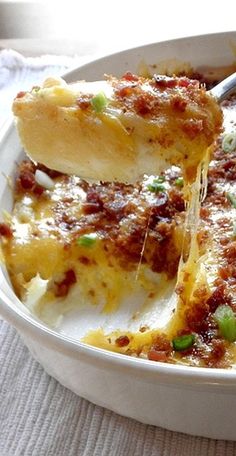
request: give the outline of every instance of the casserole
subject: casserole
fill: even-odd
[[[236,406],[235,389],[236,376],[234,371],[197,369],[183,366],[171,366],[138,359],[128,358],[90,347],[75,340],[76,328],[69,325],[72,329],[63,335],[49,329],[35,318],[32,317],[16,298],[7,280],[6,271],[1,270],[1,314],[16,326],[34,355],[50,374],[78,394],[101,405],[146,423],[158,425],[174,430],[210,437],[234,439],[234,403]],[[233,63],[233,44],[236,40],[236,33],[230,33],[191,38],[151,45],[114,55],[92,63],[70,73],[66,77],[68,82],[79,79],[100,79],[104,72],[120,74],[129,69],[135,71],[142,58],[148,63],[159,62],[173,58],[191,63],[195,68],[206,62],[211,66],[223,66]],[[5,175],[12,174],[14,160],[19,160],[20,148],[14,127],[10,126],[4,133],[1,140],[1,157]],[[11,206],[10,193],[6,185],[5,179],[1,175],[1,206],[9,211]],[[12,161],[6,160],[11,149]],[[222,421],[226,424],[222,428]]]

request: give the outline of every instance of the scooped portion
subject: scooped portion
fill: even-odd
[[[41,87],[35,87],[29,92],[20,92],[14,100],[13,109],[20,137],[26,152],[32,160],[63,173],[77,175],[84,178],[106,181],[135,182],[145,174],[160,174],[172,164],[181,167],[185,182],[194,182],[198,168],[208,148],[214,141],[221,128],[222,120],[221,110],[216,101],[198,81],[182,77],[155,76],[151,79],[146,79],[127,72],[122,78],[108,77],[105,81],[87,82],[81,81],[70,85],[61,79],[47,79]]]

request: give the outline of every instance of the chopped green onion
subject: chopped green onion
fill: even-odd
[[[108,104],[108,100],[104,93],[102,92],[100,92],[91,99],[91,103],[94,109],[97,113],[102,112],[107,105]]]
[[[227,192],[226,195],[228,202],[232,204],[231,205],[235,208],[236,208],[236,196],[231,193]]]
[[[183,177],[178,177],[175,181],[175,185],[177,185],[179,187],[183,187],[184,183]]]
[[[194,334],[187,334],[175,338],[172,340],[172,344],[175,351],[181,351],[185,350],[189,348],[193,345],[195,341],[195,337]]]
[[[231,307],[227,305],[220,305],[216,310],[214,314],[214,317],[218,325],[220,334],[223,338],[233,343],[236,339],[236,318],[234,313]]]
[[[153,179],[152,183],[148,184],[147,187],[148,190],[154,193],[162,192],[166,190],[164,185],[161,184],[165,181],[165,176],[161,175],[156,178]]]
[[[32,88],[32,92],[36,92],[35,93],[39,92],[40,89],[42,89],[38,86],[36,86]]]
[[[232,151],[236,150],[236,133],[229,133],[224,136],[222,143],[222,147],[224,151],[224,152],[228,153],[229,152],[234,152]]]
[[[81,236],[77,239],[77,244],[81,246],[88,247],[90,247],[94,245],[98,237],[96,233],[88,233],[90,234],[85,234]]]

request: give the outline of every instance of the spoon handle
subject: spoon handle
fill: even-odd
[[[236,72],[231,75],[218,84],[212,89],[209,92],[220,102],[222,101],[235,91],[236,91]]]

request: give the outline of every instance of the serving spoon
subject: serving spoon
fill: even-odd
[[[235,91],[236,91],[236,72],[231,75],[222,81],[213,88],[207,92],[209,93],[216,98],[218,102],[220,102],[224,100]]]

